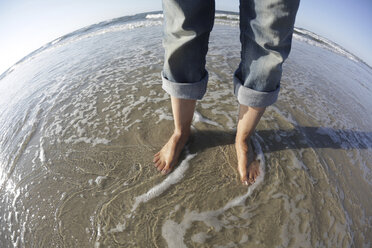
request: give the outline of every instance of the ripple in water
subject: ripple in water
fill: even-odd
[[[237,111],[237,103],[232,93],[232,75],[239,62],[240,53],[238,17],[227,13],[218,13],[215,27],[211,35],[207,64],[210,75],[207,95],[198,103],[193,125],[193,139],[176,169],[166,177],[159,175],[151,163],[152,156],[165,142],[173,127],[169,97],[161,88],[160,72],[162,67],[163,50],[161,46],[162,16],[159,12],[120,18],[85,28],[55,40],[23,59],[0,77],[0,247],[167,247],[367,247],[371,246],[372,228],[372,172],[371,93],[372,69],[335,44],[299,28],[294,37],[292,52],[285,64],[280,97],[277,103],[268,108],[259,125],[253,140],[256,151],[261,160],[262,173],[257,183],[247,189],[240,185],[236,169],[236,158],[233,145]]]

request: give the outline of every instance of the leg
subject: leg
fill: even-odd
[[[259,121],[265,110],[265,107],[249,107],[244,105],[240,105],[239,110],[239,119],[237,128],[237,132],[235,142],[235,146],[237,154],[238,160],[238,169],[240,176],[241,182],[246,185],[254,183],[254,182],[259,174],[259,165],[258,161],[253,161],[253,152],[250,146],[250,138],[254,131]],[[247,164],[248,166],[248,172],[247,169]],[[250,159],[251,161],[247,160]]]
[[[164,20],[164,36],[163,43],[165,50],[164,68],[162,73],[163,89],[171,95],[172,108],[174,120],[175,129],[173,134],[164,146],[154,157],[153,161],[158,170],[165,174],[169,173],[172,168],[177,162],[180,154],[190,134],[190,128],[197,98],[201,99],[205,93],[208,79],[208,74],[205,68],[205,58],[207,53],[209,34],[213,26],[214,18],[214,0],[191,0],[187,1],[177,0],[163,0]]]
[[[242,182],[245,184],[250,184],[254,182],[259,173],[259,165],[258,161],[252,161],[253,152],[249,148],[249,140],[266,108],[277,100],[279,92],[283,61],[288,57],[290,51],[295,18],[299,4],[299,0],[240,0],[240,29],[241,33],[240,38],[242,46],[241,58],[241,62],[234,76],[234,92],[240,104],[239,119],[235,144],[238,158],[238,168]]]
[[[155,167],[164,174],[169,173],[172,168],[177,161],[181,152],[187,141],[189,137],[190,133],[190,128],[195,108],[196,100],[188,99],[182,99],[171,97],[172,108],[174,120],[174,131],[170,139],[160,151],[156,154],[155,154],[153,162],[155,163]]]

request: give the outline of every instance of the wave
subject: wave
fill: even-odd
[[[239,20],[239,15],[237,14],[221,12],[222,13],[216,13],[215,16],[216,19],[235,20]],[[165,16],[161,13],[157,13],[159,14],[147,14],[145,18],[148,19],[163,19],[164,17]]]
[[[310,31],[306,30],[302,28],[296,28],[295,27],[293,36],[296,40],[300,41],[305,42],[311,45],[326,49],[344,56],[356,62],[360,62],[364,63],[362,60],[346,50],[339,45],[325,38]]]
[[[149,14],[144,18],[149,19],[160,19],[164,18],[163,14]]]

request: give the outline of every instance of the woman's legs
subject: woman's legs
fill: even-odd
[[[238,168],[241,179],[244,184],[249,184],[254,182],[259,173],[258,161],[249,162],[253,153],[249,146],[249,140],[266,108],[277,100],[279,91],[282,68],[282,64],[289,54],[295,17],[298,8],[299,0],[241,0],[240,7],[240,24],[242,49],[240,66],[234,75],[234,92],[240,104],[239,111],[239,118],[235,145],[238,158]],[[205,66],[205,58],[208,48],[209,34],[213,26],[214,14],[214,0],[206,0],[182,1],[178,0],[163,0],[165,27],[164,37],[165,57],[164,68],[162,73],[163,89],[172,96],[172,105],[175,127],[174,133],[166,144],[154,157],[155,166],[165,174],[169,172],[178,159],[180,153],[190,134],[190,127],[195,107],[196,99],[201,99],[205,93],[208,76]]]

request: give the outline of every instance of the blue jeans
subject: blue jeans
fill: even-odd
[[[242,45],[241,56],[241,61],[238,68],[234,74],[234,93],[240,104],[248,106],[265,107],[274,103],[278,97],[282,72],[282,64],[288,56],[290,51],[295,18],[299,4],[299,0],[240,0],[240,40]],[[208,73],[205,68],[209,36],[214,23],[215,7],[215,0],[163,0],[164,24],[164,30],[163,45],[165,49],[164,67],[162,73],[163,89],[173,97],[185,99],[202,99],[206,91],[208,77]]]

